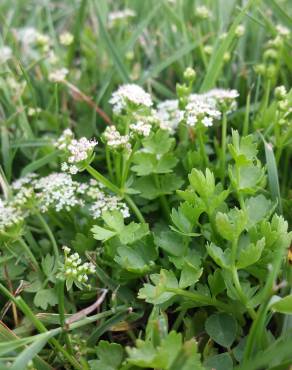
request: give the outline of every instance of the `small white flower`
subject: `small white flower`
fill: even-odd
[[[219,109],[227,109],[228,114],[230,112],[235,110],[237,106],[236,100],[239,96],[239,94],[237,90],[233,89],[232,90],[226,89],[215,88],[204,94],[207,99],[214,99]]]
[[[69,254],[71,250],[68,246],[63,246],[62,249],[63,249],[65,254]]]
[[[113,27],[116,23],[117,22],[121,20],[126,20],[131,17],[135,17],[136,15],[135,11],[126,8],[120,11],[117,11],[109,13],[108,17],[108,21],[109,27]]]
[[[6,46],[2,46],[1,48],[0,46],[0,64],[4,64],[5,63],[10,59],[12,58],[12,51],[10,47]]]
[[[137,133],[137,134],[145,137],[149,136],[151,131],[152,125],[142,120],[140,120],[135,123],[131,124],[130,125],[129,127],[132,132]]]
[[[63,210],[69,211],[74,207],[83,205],[83,200],[78,197],[78,192],[79,182],[73,181],[70,175],[65,173],[53,173],[45,177],[41,178],[37,181],[35,183],[36,198],[38,199],[41,212],[46,212],[50,209],[54,209],[57,213]]]
[[[31,117],[37,115],[35,114],[39,114],[41,111],[41,109],[37,107],[38,108],[29,107],[28,110],[27,114]]]
[[[5,201],[4,201],[0,199],[0,233],[9,231],[10,228],[17,225],[21,224],[24,220],[24,215],[22,211],[9,202]]]
[[[129,135],[121,135],[114,125],[112,125],[107,127],[103,134],[103,136],[108,146],[114,149],[122,149],[131,150],[131,145],[129,141]]]
[[[135,84],[126,84],[119,87],[118,90],[113,93],[109,103],[113,105],[113,109],[114,113],[119,114],[128,106],[128,103],[131,103],[138,107],[151,107],[153,103],[150,94],[146,93],[141,87]]]
[[[97,145],[97,141],[95,139],[89,140],[87,138],[83,137],[79,139],[75,139],[73,133],[70,129],[66,129],[57,141],[55,145],[59,150],[64,151],[67,157],[67,162],[63,162],[61,166],[62,171],[68,172],[71,174],[76,174],[79,170],[79,166],[83,164],[83,162],[91,158],[95,147]]]
[[[68,69],[64,68],[63,68],[56,70],[50,73],[48,79],[49,77],[49,81],[52,82],[56,83],[64,81],[69,72]]]
[[[182,121],[183,117],[183,112],[179,109],[179,105],[178,100],[167,100],[158,104],[157,109],[156,115],[159,121],[159,124],[162,129],[167,130],[171,133],[173,134],[176,130],[180,122]]]
[[[74,36],[69,32],[65,32],[63,33],[59,36],[60,44],[65,45],[63,46],[67,46],[71,45],[74,40]]]
[[[207,55],[211,55],[213,51],[213,46],[209,45],[205,45],[204,47],[204,51]]]
[[[282,25],[280,25],[280,24],[276,26],[276,29],[280,36],[287,37],[289,37],[290,33],[290,30],[286,27]]]
[[[238,37],[240,37],[244,35],[245,31],[245,27],[242,25],[238,25],[235,30],[235,35]]]
[[[194,126],[200,122],[206,126],[212,126],[215,120],[220,119],[221,115],[220,111],[216,108],[215,101],[211,99],[206,98],[204,94],[201,95],[197,94],[190,94],[189,101],[185,109],[185,115],[186,123],[190,126]]]
[[[205,6],[204,5],[202,6],[198,6],[195,11],[197,17],[202,19],[206,19],[210,18],[212,14],[211,13],[209,9]]]
[[[285,86],[281,85],[283,86],[280,86],[276,87],[274,93],[277,98],[277,99],[281,100],[285,98],[287,94],[287,90],[286,90]]]

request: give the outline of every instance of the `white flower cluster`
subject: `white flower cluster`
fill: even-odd
[[[232,90],[216,88],[211,90],[206,93],[202,94],[191,94],[187,105],[185,109],[185,118],[188,125],[193,126],[200,122],[207,127],[213,125],[214,121],[220,119],[222,111],[229,113],[236,109],[237,106],[236,99],[239,95],[238,91],[234,89]]]
[[[95,180],[91,180],[89,188],[86,194],[91,200],[89,209],[91,214],[94,219],[101,217],[103,212],[116,210],[120,211],[124,218],[130,217],[129,209],[127,205],[118,197],[113,195],[108,195],[100,189],[101,187]]]
[[[172,134],[173,134],[182,120],[183,118],[183,111],[179,110],[179,104],[178,100],[167,100],[158,104],[156,114],[159,121],[160,128],[167,130]]]
[[[138,120],[134,123],[130,124],[129,128],[131,132],[131,136],[133,136],[133,134],[137,134],[137,135],[145,137],[149,136],[152,128],[152,120],[153,120],[151,116],[149,117],[142,116],[138,116],[134,118]]]
[[[229,90],[230,89],[225,89],[217,88],[211,90],[205,94],[204,94],[207,99],[214,99],[219,109],[227,109],[229,113],[230,112],[236,109],[237,105],[236,100],[239,96],[239,94],[237,90],[233,89]]]
[[[94,149],[98,142],[95,139],[89,140],[87,138],[83,137],[79,139],[75,139],[73,133],[70,129],[66,129],[57,141],[55,145],[58,149],[64,151],[67,157],[67,162],[62,163],[62,171],[68,172],[72,174],[76,174],[79,170],[79,166],[92,157]]]
[[[0,46],[0,64],[4,64],[5,63],[10,59],[12,58],[12,51],[10,47],[6,46],[2,46],[1,48]]]
[[[61,34],[60,33],[59,40],[61,45],[67,46],[71,45],[74,40],[74,36],[69,32],[65,32]]]
[[[70,255],[71,250],[68,246],[63,246],[64,253],[65,259],[63,269],[65,279],[70,279],[76,283],[76,285],[80,287],[78,283],[82,284],[86,284],[88,280],[88,274],[94,274],[96,271],[95,265],[90,262],[86,262],[82,263],[82,261],[78,253],[74,253]]]
[[[125,20],[131,17],[135,17],[136,16],[136,12],[131,9],[130,9],[127,8],[120,11],[116,11],[109,13],[108,18],[108,23],[109,27],[113,27],[117,22],[121,20]]]
[[[201,19],[207,19],[211,17],[212,15],[212,14],[208,8],[206,6],[202,5],[203,6],[198,6],[195,11],[196,16]]]
[[[50,209],[53,209],[58,212],[64,210],[68,211],[77,206],[83,206],[84,202],[78,195],[84,193],[85,189],[78,182],[73,180],[69,174],[63,173],[53,173],[49,175],[41,178],[34,182],[34,188],[36,192],[36,197],[39,202],[39,206],[42,213],[46,212]]]
[[[104,139],[109,147],[116,150],[119,149],[125,149],[128,151],[132,150],[131,149],[131,145],[129,141],[130,139],[129,135],[121,135],[114,125],[111,125],[106,128],[103,134]]]
[[[197,123],[201,123],[205,126],[208,127],[213,125],[214,121],[220,119],[221,113],[217,108],[214,100],[210,99],[206,99],[205,95],[191,94],[189,98],[189,101],[185,109],[185,117],[187,125],[194,127]]]
[[[139,108],[142,107],[151,107],[153,103],[150,94],[146,93],[141,87],[135,84],[126,84],[120,86],[117,91],[113,93],[109,103],[113,105],[113,110],[115,114],[120,114],[126,107],[127,109],[128,104],[132,104]]]
[[[9,202],[8,201],[4,201],[0,199],[0,233],[5,233],[9,232],[9,229],[22,223],[24,219],[24,215],[22,211],[18,208]]]
[[[67,68],[61,68],[51,72],[48,77],[49,81],[55,83],[59,83],[64,81],[69,72]]]
[[[290,36],[290,29],[280,24],[276,26],[276,29],[279,35],[285,38]]]

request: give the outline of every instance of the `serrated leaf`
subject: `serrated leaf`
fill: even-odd
[[[97,225],[94,225],[91,230],[93,233],[93,237],[97,240],[103,241],[103,242],[108,240],[116,235],[117,233],[114,231],[109,230],[104,228]]]
[[[110,343],[106,341],[101,340],[96,348],[96,352],[99,359],[90,361],[91,370],[116,370],[120,369],[120,365],[122,364],[124,357],[124,351],[122,346],[116,343]]]
[[[224,238],[229,241],[236,240],[245,228],[247,223],[247,216],[245,211],[237,208],[233,208],[227,213],[218,212],[216,215],[216,226],[218,231],[222,236]]]
[[[55,306],[58,302],[57,294],[56,293],[54,289],[50,288],[46,289],[42,289],[37,292],[34,298],[34,302],[35,306],[39,307],[45,310],[49,307],[47,306]]]
[[[257,262],[260,258],[263,250],[265,246],[265,238],[260,239],[256,244],[249,244],[247,247],[240,250],[236,265],[238,269],[244,268],[253,264]]]
[[[248,218],[248,227],[252,227],[253,226],[257,223],[262,220],[270,213],[272,206],[272,205],[271,201],[267,199],[264,195],[261,194],[254,197],[252,197],[248,198],[245,202]]]
[[[215,262],[221,267],[226,268],[228,269],[230,266],[230,249],[227,249],[224,251],[219,247],[214,244],[215,243],[211,243],[206,246],[208,253]]]
[[[179,282],[179,288],[181,288],[183,289],[190,286],[195,284],[199,279],[202,274],[203,270],[202,268],[198,268],[190,264],[186,263],[183,268],[181,272],[181,274]]]
[[[50,277],[54,269],[55,262],[55,258],[49,254],[47,254],[42,260],[41,264],[42,268],[42,269],[44,273],[47,277]]]

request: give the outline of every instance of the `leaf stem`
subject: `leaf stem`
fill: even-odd
[[[40,268],[36,259],[31,250],[25,241],[21,236],[18,240],[22,247],[26,253],[30,258],[30,259],[33,264],[34,268],[35,268],[37,272],[38,270],[39,272]]]

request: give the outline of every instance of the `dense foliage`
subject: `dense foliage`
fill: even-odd
[[[292,362],[291,234],[287,225],[291,220],[291,148],[292,138],[291,45],[292,10],[289,1],[186,0],[112,1],[108,0],[40,1],[2,0],[0,5],[1,23],[0,52],[0,186],[0,369],[45,369],[134,370],[142,368],[161,370],[225,370],[288,369]]]

